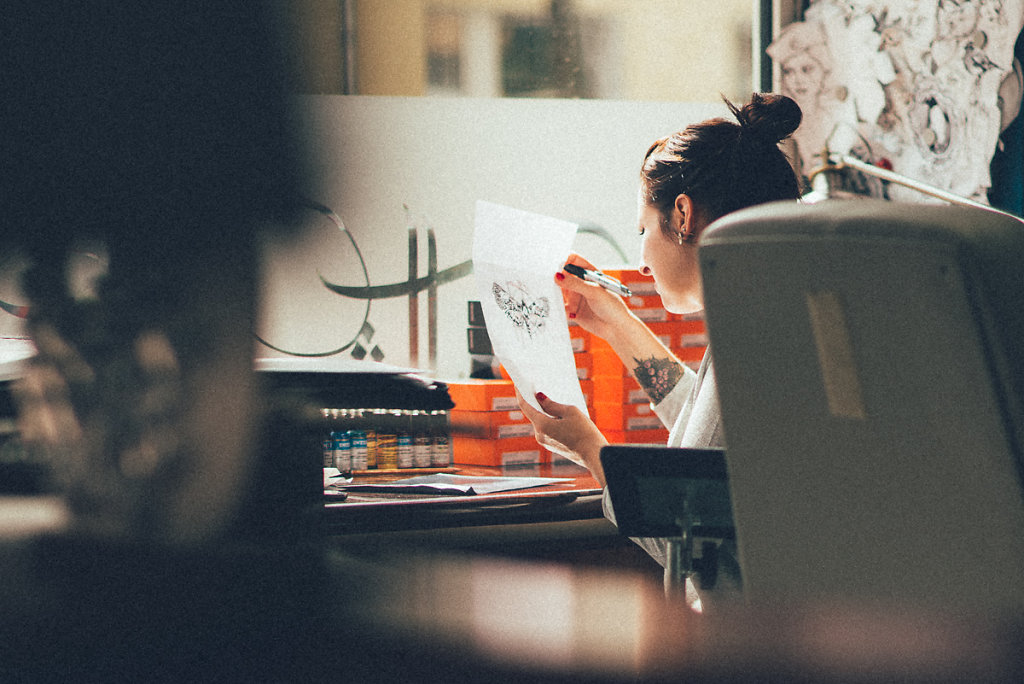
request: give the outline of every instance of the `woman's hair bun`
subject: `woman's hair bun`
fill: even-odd
[[[798,104],[792,99],[784,95],[771,93],[754,93],[750,101],[741,108],[736,106],[726,99],[726,104],[732,112],[740,126],[742,136],[773,145],[789,137],[800,125],[802,118],[802,112]]]

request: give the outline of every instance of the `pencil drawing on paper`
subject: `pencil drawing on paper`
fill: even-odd
[[[530,338],[543,329],[550,314],[550,303],[547,297],[534,298],[522,284],[516,281],[509,281],[503,286],[493,281],[491,291],[498,307],[517,328],[525,332]]]

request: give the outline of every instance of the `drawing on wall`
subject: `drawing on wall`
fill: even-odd
[[[472,273],[472,262],[467,260],[445,269],[437,269],[436,246],[433,229],[429,230],[430,256],[427,275],[418,276],[416,272],[416,262],[410,253],[410,272],[408,280],[378,285],[372,285],[366,262],[355,238],[335,211],[319,203],[306,200],[307,207],[314,213],[327,218],[336,229],[347,238],[358,261],[363,283],[356,285],[336,283],[310,268],[310,276],[324,288],[340,296],[364,302],[361,320],[357,320],[356,332],[351,338],[339,345],[334,339],[326,342],[331,348],[322,351],[298,350],[271,341],[261,334],[255,334],[256,340],[262,345],[272,350],[289,356],[304,357],[327,357],[347,352],[356,360],[370,359],[381,362],[385,357],[385,352],[378,343],[374,342],[375,328],[371,321],[372,301],[404,297],[414,299],[418,293],[425,291],[433,294],[438,286],[464,277]]]
[[[291,348],[268,338],[269,333],[262,331],[253,331],[254,338],[261,345],[272,350],[289,356],[309,358],[324,358],[347,352],[354,358],[358,360],[365,358],[368,351],[359,340],[369,345],[373,336],[374,328],[370,321],[372,299],[367,297],[362,313],[361,320],[357,323],[355,335],[340,344],[334,339],[324,342],[331,347],[325,350],[302,350]],[[331,226],[347,238],[358,260],[365,283],[369,286],[369,276],[364,258],[354,237],[346,228],[340,216],[331,208],[311,200],[304,200],[302,205],[318,218],[326,218]],[[369,352],[374,359],[381,361],[384,357],[384,351],[375,345]],[[265,291],[260,298],[266,298]]]
[[[1014,45],[1024,23],[1024,0],[929,0],[910,3],[893,0],[812,0],[803,21],[787,26],[767,50],[781,67],[781,91],[796,100],[804,111],[804,122],[794,135],[804,173],[821,164],[823,150],[885,165],[899,174],[984,203],[991,183],[988,169],[1002,133],[1019,113],[1021,93],[1021,70],[1014,57]],[[893,186],[885,190],[892,199],[922,200],[922,196],[909,189]]]
[[[429,218],[403,202],[405,225],[392,227],[396,237],[404,230],[408,243],[408,262],[388,264],[402,267],[404,279],[389,271],[387,281],[374,277],[355,236],[338,213],[323,204],[306,199],[308,230],[314,237],[293,251],[273,248],[267,255],[263,299],[267,316],[254,334],[259,345],[285,356],[321,358],[345,353],[357,360],[384,360],[387,324],[395,324],[394,318],[378,326],[383,317],[375,302],[406,299],[408,315],[409,365],[434,370],[438,353],[438,289],[472,274],[474,265],[472,258],[442,268],[435,228]],[[505,279],[494,282],[504,290],[507,316],[520,322],[525,338],[535,337],[550,322],[551,298],[531,296],[530,291],[519,279]],[[294,325],[295,309],[322,310],[325,300],[317,298],[321,289],[350,301],[347,315],[334,318],[338,325],[315,328]],[[578,232],[594,235],[626,257],[609,232],[594,224],[581,227]],[[427,353],[421,358],[419,346],[421,328],[427,333]],[[425,294],[426,325],[421,325],[419,308]],[[426,237],[426,260],[418,249]],[[394,349],[388,349],[387,356],[395,363]]]
[[[517,328],[525,332],[529,338],[533,338],[544,326],[550,314],[550,303],[548,298],[543,296],[535,299],[529,292],[524,284],[518,281],[507,281],[504,287],[496,282],[492,283],[491,291],[498,307],[513,324]]]

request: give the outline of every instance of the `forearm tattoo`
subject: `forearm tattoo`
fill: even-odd
[[[673,389],[683,375],[683,369],[680,363],[670,358],[656,358],[652,356],[644,361],[633,357],[636,364],[633,370],[634,375],[653,403],[657,404]]]

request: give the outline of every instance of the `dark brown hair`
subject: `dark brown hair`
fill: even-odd
[[[643,200],[658,209],[663,217],[670,216],[677,195],[687,194],[695,204],[703,225],[735,210],[769,201],[799,198],[801,189],[799,180],[790,162],[778,144],[790,136],[800,124],[802,113],[796,102],[787,96],[757,92],[741,109],[723,97],[736,122],[720,117],[699,122],[653,143],[645,156],[641,171]]]

